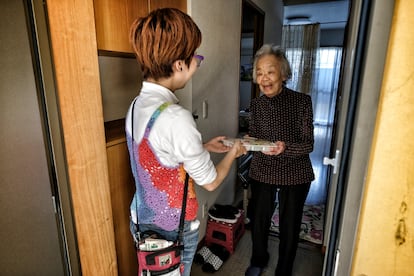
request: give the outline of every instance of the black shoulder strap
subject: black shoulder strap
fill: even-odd
[[[183,194],[182,209],[180,217],[180,219],[179,234],[178,239],[180,243],[183,241],[183,230],[184,226],[185,214],[187,198],[189,181],[189,175],[190,174],[186,173],[184,189]]]

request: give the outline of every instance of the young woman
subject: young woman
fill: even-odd
[[[131,27],[130,38],[137,59],[142,70],[144,80],[141,91],[132,103],[126,117],[126,132],[132,168],[137,188],[131,207],[131,218],[135,224],[137,211],[140,231],[155,230],[169,240],[176,240],[177,238],[185,178],[187,172],[191,177],[189,187],[184,226],[184,249],[181,260],[184,267],[184,275],[190,275],[191,266],[198,244],[197,198],[193,185],[195,183],[210,191],[216,189],[227,175],[234,160],[247,151],[238,143],[231,148],[225,147],[220,141],[226,137],[219,136],[204,144],[191,113],[179,105],[174,92],[184,87],[201,64],[203,57],[195,52],[200,45],[202,38],[200,30],[189,16],[177,9],[166,8],[153,11],[148,16],[136,20]],[[209,152],[226,152],[222,161],[215,166],[211,160]]]

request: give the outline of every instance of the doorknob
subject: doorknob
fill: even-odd
[[[336,174],[340,164],[340,150],[336,150],[335,157],[333,158],[324,157],[323,162],[324,165],[329,165],[333,166],[333,174]]]

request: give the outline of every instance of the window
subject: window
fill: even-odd
[[[325,203],[327,192],[327,168],[323,163],[323,156],[329,156],[332,136],[332,129],[334,120],[336,99],[338,87],[342,54],[342,47],[322,47],[317,49],[315,69],[312,75],[310,94],[312,98],[314,117],[314,135],[315,139],[314,150],[311,154],[311,158],[315,174],[315,180],[312,184],[307,200],[307,204],[318,204]],[[286,50],[286,55],[291,65],[292,71],[292,78],[287,84],[288,88],[298,91],[301,83],[301,78],[300,73],[304,64],[303,59],[305,55],[303,49],[297,49],[291,48]]]

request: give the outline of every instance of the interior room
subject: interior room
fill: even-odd
[[[330,151],[335,111],[336,97],[338,90],[340,70],[345,33],[350,11],[349,1],[325,1],[308,3],[297,1],[284,1],[284,25],[304,25],[317,23],[318,29],[317,61],[315,67],[315,81],[317,85],[311,93],[314,106],[315,146],[311,158],[316,177],[312,184],[304,209],[302,223],[300,256],[314,262],[305,262],[306,268],[302,267],[302,272],[297,270],[295,275],[321,275],[323,263],[323,254],[325,250],[324,235],[325,223],[330,224],[325,210],[328,199],[329,182],[328,175],[328,168],[323,162],[324,157],[329,155]],[[243,137],[248,129],[249,107],[250,99],[258,95],[257,87],[252,81],[252,62],[254,54],[263,39],[263,32],[258,31],[257,24],[262,15],[254,6],[245,4],[243,8],[241,43],[240,72],[240,92],[239,137]],[[244,188],[248,190],[248,168],[244,165],[252,156],[248,155],[240,160],[238,173],[242,183],[247,183]],[[277,243],[278,231],[278,207],[276,207],[272,220],[271,233]],[[240,191],[233,205],[243,206],[246,212],[246,203],[248,196],[246,190]],[[294,71],[300,71],[299,59],[291,59],[291,65]],[[234,262],[248,262],[245,255],[236,253]],[[227,265],[222,273],[226,274],[235,275],[229,268],[235,265]],[[302,81],[294,78],[286,86],[296,88],[295,83]],[[295,56],[295,52],[287,50],[287,55]],[[249,250],[243,247],[242,251]],[[298,263],[304,262],[302,258]],[[202,273],[197,269],[197,274]],[[271,273],[271,269],[267,273]]]
[[[315,147],[311,155],[312,162],[316,176],[316,180],[312,184],[305,207],[304,226],[302,239],[322,245],[325,213],[328,191],[328,168],[323,163],[323,157],[329,156],[335,111],[336,97],[338,89],[340,69],[345,32],[345,28],[349,17],[349,1],[326,1],[307,3],[299,1],[284,1],[284,25],[297,25],[319,23],[319,35],[317,59],[315,81],[318,85],[311,94],[314,105]],[[240,88],[240,112],[239,123],[240,137],[245,133],[248,123],[248,110],[250,99],[256,96],[255,86],[252,82],[251,77],[252,60],[254,52],[254,34],[252,30],[254,25],[250,15],[253,13],[245,13],[249,15],[243,18],[243,28],[241,43],[241,65]],[[294,71],[300,71],[298,60],[292,59],[291,63]],[[277,222],[278,218],[276,209],[272,231],[277,232],[278,228]],[[293,80],[286,86],[296,88],[295,83],[299,82],[298,78]],[[288,51],[287,55],[295,56],[295,53]]]
[[[204,141],[219,135],[238,137],[247,131],[249,120],[249,101],[261,93],[251,81],[251,56],[264,43],[284,44],[292,58],[301,55],[294,46],[287,47],[285,26],[319,26],[317,81],[320,86],[315,94],[308,82],[295,77],[290,85],[311,94],[314,104],[316,141],[312,159],[317,177],[309,196],[295,271],[296,275],[405,275],[412,275],[412,224],[414,214],[409,208],[413,202],[413,142],[406,138],[414,135],[411,120],[414,111],[412,67],[414,61],[412,53],[414,18],[411,14],[414,4],[409,0],[394,1],[344,0],[329,1],[293,0],[208,0],[150,0],[124,1],[108,0],[64,1],[24,0],[0,2],[1,25],[0,109],[1,115],[0,208],[2,212],[0,236],[0,266],[4,275],[136,275],[137,267],[136,253],[129,229],[129,207],[134,189],[124,131],[124,119],[127,108],[141,86],[142,77],[128,41],[128,29],[133,19],[159,7],[172,6],[188,13],[202,30],[203,40],[198,52],[205,57],[203,64],[185,88],[176,92],[181,105],[192,112]],[[197,216],[200,221],[200,247],[205,241],[209,221],[208,210],[216,204],[230,205],[245,210],[249,197],[244,180],[248,159],[240,159],[218,190],[210,193],[196,186],[200,208]],[[250,237],[247,220],[237,220],[237,244],[233,244],[235,250],[215,275],[242,275],[249,262]],[[275,213],[269,243],[273,253],[278,249],[277,217]],[[203,275],[202,267],[194,264],[194,276]],[[214,163],[221,159],[221,154],[211,154]],[[270,263],[266,276],[272,274],[275,263]],[[292,67],[301,64],[292,59]]]

